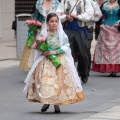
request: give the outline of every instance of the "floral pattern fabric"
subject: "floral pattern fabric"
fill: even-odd
[[[95,56],[94,60],[96,64],[120,64],[120,34],[116,28],[114,27],[110,27],[107,25],[102,25],[101,27],[101,31],[99,36],[98,39],[95,51]]]
[[[55,49],[60,48],[59,37],[59,35],[57,34],[53,34],[55,35],[48,34],[47,41],[47,42],[50,46],[51,48]]]
[[[83,100],[84,97],[83,92],[76,93],[76,89],[72,79],[72,76],[67,63],[63,55],[59,55],[58,58],[61,62],[62,65],[58,68],[56,69],[52,64],[47,57],[39,63],[32,76],[28,91],[27,95],[27,99],[32,102],[39,102],[45,104],[53,104],[58,105],[69,104],[77,102]]]
[[[31,66],[27,64],[31,64],[33,63],[30,63],[30,59],[32,62],[31,58],[32,60],[31,55],[32,55],[31,52],[32,54],[32,49],[29,47],[25,45],[24,49],[22,53],[21,58],[19,65],[19,68],[26,71],[29,71],[31,67],[29,67]]]

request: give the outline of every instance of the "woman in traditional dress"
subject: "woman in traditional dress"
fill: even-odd
[[[35,20],[39,20],[40,22],[44,24],[45,19],[46,16],[50,10],[56,10],[59,4],[59,1],[57,0],[37,0],[36,5],[35,13],[34,14],[34,18]],[[29,48],[26,44],[25,47],[22,53],[22,54],[19,66],[22,70],[29,71],[33,64],[34,60],[33,57],[34,59],[34,51],[30,46]],[[44,25],[41,27],[43,28]]]
[[[77,102],[78,102],[84,99],[83,91],[80,80],[75,67],[74,65],[74,61],[71,54],[70,45],[68,41],[68,37],[67,36],[63,30],[60,20],[57,14],[53,12],[48,14],[46,20],[45,25],[42,31],[41,32],[40,36],[43,36],[47,38],[47,43],[51,46],[53,50],[42,53],[39,50],[35,60],[35,61],[30,71],[29,72],[25,81],[26,85],[24,89],[24,92],[26,92],[28,101],[33,102],[37,102],[42,103],[44,104],[41,110],[41,112],[45,112],[49,108],[50,104],[54,105],[55,111],[55,113],[60,113],[60,110],[59,105],[71,104]],[[48,58],[49,55],[57,55],[57,56],[61,63],[60,67],[56,68]]]
[[[114,0],[109,0],[105,3],[104,3],[102,11],[103,13],[103,21],[101,27],[100,33],[97,40],[97,44],[96,46],[94,59],[92,67],[92,70],[96,72],[104,72],[111,73],[110,76],[115,77],[117,72],[120,72],[120,1]]]
[[[102,23],[102,16],[100,20],[99,18],[99,21],[96,22],[95,27],[95,38],[97,41],[98,36],[100,32],[100,26]],[[103,6],[106,1],[107,0],[97,0],[96,2],[99,6],[101,11],[102,11]],[[96,12],[95,15],[96,17]]]

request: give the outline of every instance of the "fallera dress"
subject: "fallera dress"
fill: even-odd
[[[63,54],[64,54],[64,52],[60,47],[59,39],[59,35],[58,34],[54,34],[54,35],[49,34],[47,38],[47,40],[48,44],[59,54],[57,56],[61,63],[61,66],[58,68],[55,67],[47,57],[46,57],[41,61],[39,62],[32,75],[27,92],[26,98],[27,96],[28,101],[33,102],[39,102],[45,104],[50,104],[59,105],[70,104],[81,101],[84,98],[83,91],[81,90],[77,92],[75,85],[73,81],[72,73],[71,72],[68,63],[65,58]]]
[[[115,24],[120,21],[120,16],[118,15],[119,9],[120,9],[118,4],[114,5],[112,8],[108,6],[108,2],[105,2],[103,6],[103,20],[104,18],[103,25],[101,27],[100,33],[97,40],[97,44],[96,46],[94,58],[92,68],[93,71],[98,72],[109,72],[107,73],[116,72],[120,72],[120,33],[116,27],[114,27]]]

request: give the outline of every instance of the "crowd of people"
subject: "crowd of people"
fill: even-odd
[[[24,89],[28,101],[33,102],[38,102],[44,104],[40,112],[46,112],[50,105],[54,105],[55,113],[60,113],[60,109],[59,105],[69,104],[78,102],[84,99],[83,88],[82,90],[81,81],[84,83],[88,82],[89,73],[91,69],[91,55],[90,51],[93,38],[94,24],[95,26],[95,39],[97,40],[97,44],[95,50],[92,67],[92,71],[105,73],[106,72],[111,74],[109,76],[115,77],[116,73],[120,72],[120,49],[119,45],[120,39],[120,0],[100,0],[96,1],[90,0],[64,0],[60,1],[56,0],[37,0],[34,15],[34,19],[39,21],[42,23],[42,27],[37,36],[47,37],[47,41],[52,48],[53,49],[42,53],[40,51],[36,50],[33,52],[33,49],[26,46],[24,48],[20,63],[20,67],[24,70],[28,70],[29,72],[25,80],[26,85]],[[56,55],[62,64],[57,68],[56,68],[47,57],[51,55]],[[75,68],[75,64],[76,60],[78,62],[77,69]],[[27,63],[32,62],[31,65]]]

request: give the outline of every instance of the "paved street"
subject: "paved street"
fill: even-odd
[[[42,120],[40,119],[49,120],[120,120],[120,114],[119,116],[120,108],[120,93],[119,95],[120,87],[120,75],[119,73],[117,78],[108,77],[109,74],[105,74],[92,72],[90,74],[89,80],[87,84],[82,84],[84,91],[85,97],[84,101],[74,104],[61,106],[61,113],[59,114],[54,114],[54,110],[52,105],[50,108],[46,113],[42,113],[40,112],[42,104],[37,103],[33,103],[27,102],[25,96],[22,91],[24,87],[24,82],[23,82],[27,74],[28,73],[21,70],[19,70],[18,66],[19,62],[20,61],[15,58],[15,54],[13,54],[10,59],[9,58],[3,59],[1,56],[0,63],[0,114],[0,120]],[[10,48],[13,49],[15,48]],[[110,115],[111,112],[111,117]]]
[[[71,120],[75,120],[78,118],[81,120],[90,116],[117,105],[120,104],[120,95],[118,91],[120,91],[120,86],[119,88],[120,82],[120,78],[118,77],[114,78],[110,78],[105,74],[100,74],[91,72],[91,75],[87,84],[83,84],[84,91],[85,95],[85,100],[79,103],[63,106],[61,108],[62,113],[60,115],[56,115],[53,113],[53,109],[52,105],[46,114],[40,112],[41,106],[41,104],[37,103],[30,103],[25,99],[25,95],[22,92],[23,86],[24,88],[24,84],[23,82],[27,74],[27,72],[22,71],[18,69],[18,66],[13,66],[15,67],[12,67],[0,69],[0,97],[1,95],[0,102],[0,120],[17,120],[15,119],[23,120],[37,120],[43,118],[44,118],[44,120]]]

